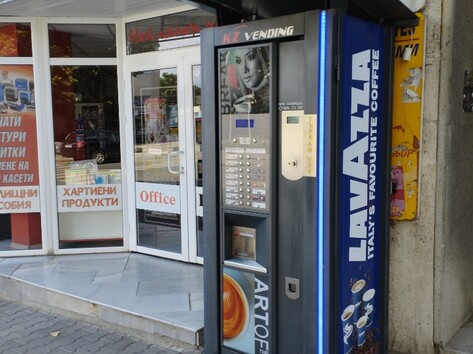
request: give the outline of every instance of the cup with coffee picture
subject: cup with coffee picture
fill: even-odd
[[[343,340],[343,352],[344,354],[348,354],[352,351],[354,342],[354,332],[353,325],[350,325],[349,329],[348,331],[344,333]]]
[[[352,296],[352,303],[356,306],[362,299],[364,288],[366,284],[366,282],[364,279],[360,279],[353,284],[351,288]]]
[[[367,322],[366,327],[368,327],[372,324],[373,320],[374,312],[373,314],[374,308],[372,305],[367,305],[365,308],[365,312],[364,316],[367,317]]]
[[[352,328],[353,331],[353,326],[351,325],[355,322],[353,322],[353,314],[355,309],[354,305],[350,305],[345,308],[345,309],[342,314],[341,317],[343,332],[346,333]]]
[[[362,316],[357,322],[356,324],[357,332],[357,344],[358,346],[362,346],[365,343],[366,339],[366,328],[367,320],[368,320],[366,316]]]
[[[368,327],[371,325],[372,321],[374,307],[374,303],[375,289],[368,289],[364,294],[362,299],[363,301],[363,308],[365,316],[368,318],[366,327]]]

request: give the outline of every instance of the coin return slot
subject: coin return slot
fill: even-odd
[[[300,292],[299,279],[287,277],[285,279],[286,296],[294,300],[298,299],[300,296]]]

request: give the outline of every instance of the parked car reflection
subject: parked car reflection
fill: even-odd
[[[118,131],[108,130],[91,130],[83,133],[79,133],[76,131],[69,133],[61,144],[60,149],[61,156],[66,157],[70,157],[76,160],[95,159],[99,165],[106,162],[115,162],[120,160],[120,139]]]

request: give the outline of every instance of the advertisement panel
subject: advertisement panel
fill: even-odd
[[[423,86],[424,58],[424,39],[425,23],[423,15],[418,14],[419,20],[418,26],[398,29],[395,39],[395,49],[393,87],[393,111],[391,173],[392,183],[391,206],[391,218],[397,220],[412,220],[417,216],[418,200],[418,189],[419,175],[418,171],[420,152]]]
[[[261,354],[270,353],[269,342],[269,328],[270,324],[269,305],[269,289],[267,276],[252,273],[224,267],[222,286],[222,327],[223,345],[228,348],[249,354]]]
[[[1,76],[0,81],[0,193],[2,201],[0,213],[24,213],[39,212],[39,191],[38,159],[34,92],[33,69],[32,65],[0,65]]]
[[[166,100],[162,97],[153,97],[144,99],[144,105],[145,127],[146,143],[164,143],[169,141],[169,128],[167,120],[166,109]]]
[[[380,241],[383,236],[382,204],[385,200],[381,187],[382,166],[385,159],[381,141],[385,119],[382,108],[384,60],[384,35],[380,26],[346,16],[343,23],[342,84],[341,103],[341,151],[342,155],[339,202],[340,206],[339,223],[339,277],[338,281],[339,299],[337,318],[337,342],[340,353],[382,353],[380,329],[383,321],[381,307],[382,296],[380,286],[382,274],[382,252]]]

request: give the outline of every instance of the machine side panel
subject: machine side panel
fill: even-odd
[[[382,140],[388,119],[383,108],[383,95],[385,56],[384,48],[385,44],[384,29],[380,26],[345,15],[342,19],[341,88],[340,145],[338,230],[338,278],[337,282],[338,306],[336,333],[338,352],[342,353],[355,352],[381,353],[383,345],[381,330],[385,317],[383,280],[385,263],[388,257],[384,252],[381,240],[387,237],[384,231],[387,220],[384,205],[386,199],[383,176],[386,168],[386,156]]]
[[[203,187],[203,211],[204,227],[203,231],[205,244],[204,253],[205,262],[204,267],[204,283],[206,287],[204,294],[204,316],[205,328],[204,337],[206,353],[219,353],[221,345],[220,337],[215,334],[220,332],[221,325],[219,309],[218,305],[221,291],[220,256],[219,221],[219,205],[218,190],[214,187],[219,185],[219,178],[217,164],[219,157],[217,149],[218,137],[218,126],[216,116],[216,87],[215,83],[216,65],[216,52],[214,48],[214,29],[203,30],[201,38],[202,56],[202,89],[206,94],[202,96],[203,119]]]

